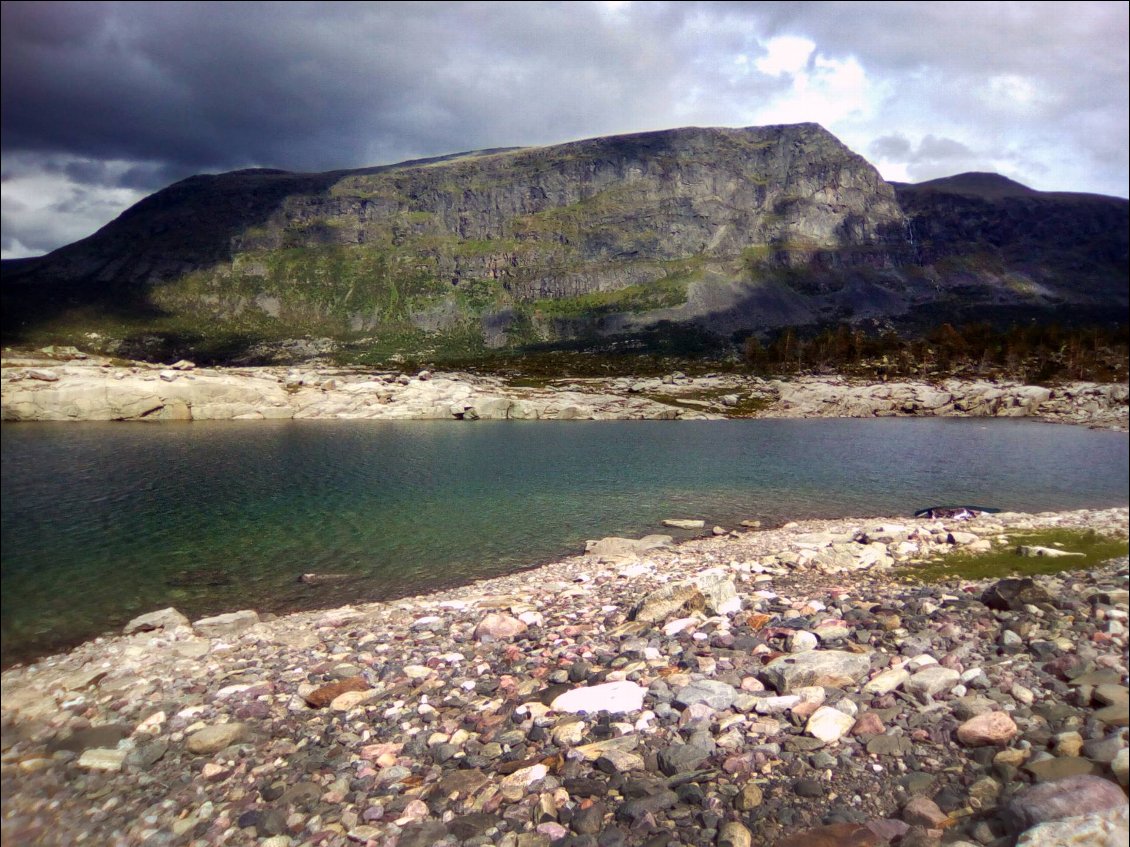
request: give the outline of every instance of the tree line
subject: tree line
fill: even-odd
[[[1056,325],[1017,325],[1003,331],[987,323],[943,324],[921,336],[906,339],[892,329],[873,331],[847,324],[807,333],[793,326],[782,329],[769,338],[747,337],[743,347],[745,361],[755,372],[767,375],[830,372],[850,373],[873,378],[962,376],[1009,377],[1032,383],[1070,380],[1106,382],[1127,380],[1128,326],[1124,323],[1116,326],[1064,327]]]

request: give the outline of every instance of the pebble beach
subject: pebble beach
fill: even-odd
[[[517,847],[900,845],[1126,844],[1127,830],[1127,559],[1025,579],[916,581],[912,573],[923,561],[1007,548],[1012,533],[1044,527],[1089,529],[1125,541],[1129,510],[982,515],[971,520],[877,518],[796,522],[776,529],[704,527],[704,537],[673,545],[669,536],[594,540],[582,556],[423,597],[272,617],[248,610],[192,622],[173,609],[156,611],[101,639],[3,674],[2,829],[4,844],[367,846],[498,845]]]

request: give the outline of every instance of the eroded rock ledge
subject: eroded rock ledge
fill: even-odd
[[[702,419],[739,416],[800,418],[805,417],[963,416],[974,417],[1026,417],[1126,431],[1128,422],[1128,390],[1125,384],[1072,383],[1048,387],[998,381],[949,379],[938,383],[914,382],[863,383],[840,377],[805,377],[787,382],[726,373],[693,378],[677,373],[663,377],[559,380],[537,387],[518,387],[499,378],[458,373],[378,373],[328,368],[198,368],[187,362],[167,367],[137,363],[125,367],[95,358],[60,360],[8,357],[2,367],[2,414],[5,421],[220,420],[289,419],[596,419]]]
[[[142,845],[498,845],[506,847],[649,845],[858,845],[868,847],[966,845],[1062,844],[1065,832],[1087,844],[1125,843],[1127,759],[1127,559],[1093,569],[1001,584],[993,580],[922,585],[896,578],[892,569],[941,550],[997,548],[1009,530],[1079,526],[1126,539],[1128,509],[1036,515],[998,514],[959,522],[889,519],[813,521],[671,545],[591,545],[592,554],[424,597],[264,619],[248,611],[191,623],[171,610],[134,620],[127,636],[107,637],[2,676],[4,843]]]

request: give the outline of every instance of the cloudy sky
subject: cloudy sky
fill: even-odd
[[[592,136],[685,126],[744,126],[817,120],[874,163],[887,179],[917,181],[969,170],[992,170],[1040,189],[1128,195],[1128,3],[1121,1],[1064,3],[840,2],[660,3],[188,3],[2,2],[2,251],[5,258],[40,254],[89,234],[148,193],[193,173],[263,166],[309,171],[356,167],[484,147],[548,144]]]

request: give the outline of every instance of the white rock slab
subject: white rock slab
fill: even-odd
[[[574,689],[556,697],[550,706],[554,711],[572,713],[593,713],[604,711],[611,713],[621,713],[640,710],[647,690],[632,681],[619,681]]]

